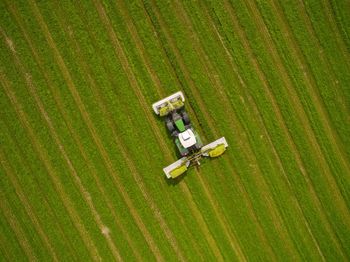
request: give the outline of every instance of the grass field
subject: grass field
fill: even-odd
[[[189,1],[136,0],[132,1],[70,1],[2,0],[0,4],[0,187],[0,261],[85,261],[96,260],[153,261],[237,261],[349,261],[350,254],[350,1],[343,0]],[[175,148],[162,121],[152,112],[151,103],[181,89],[187,98],[186,107],[194,124],[205,143],[225,135],[230,147],[223,156],[192,169],[176,183],[168,182],[161,169],[177,159]]]

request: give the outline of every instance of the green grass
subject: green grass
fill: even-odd
[[[294,1],[186,1],[180,2],[150,1],[97,1],[22,1],[1,3],[0,123],[1,221],[0,251],[4,260],[162,260],[268,260],[347,261],[350,256],[349,176],[350,172],[349,75],[350,64],[348,28],[349,21],[346,1],[331,1],[302,3]],[[152,112],[151,103],[178,90],[182,90],[186,97],[186,107],[195,126],[205,143],[225,135],[230,147],[222,158],[203,162],[200,168],[193,168],[177,183],[171,183],[162,175],[162,168],[176,159],[176,149],[166,131],[163,121]]]

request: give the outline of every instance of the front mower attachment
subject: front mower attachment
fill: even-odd
[[[174,110],[179,109],[184,106],[184,103],[185,99],[183,94],[180,90],[179,92],[173,94],[153,104],[152,107],[154,111],[157,115],[164,116],[168,115],[168,114]]]

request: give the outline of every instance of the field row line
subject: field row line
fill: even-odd
[[[32,223],[42,241],[44,245],[50,253],[51,257],[54,261],[58,261],[57,255],[50,242],[39,222],[37,216],[28,200],[27,199],[18,179],[10,164],[6,158],[4,153],[2,149],[0,147],[0,162],[8,178],[10,179],[11,183],[15,190],[17,196],[20,200],[20,201]]]
[[[319,143],[316,138],[306,114],[300,101],[297,95],[291,90],[294,90],[292,81],[287,71],[283,64],[282,60],[277,51],[276,47],[266,26],[255,4],[247,3],[247,6],[261,30],[263,40],[266,46],[282,76],[281,78],[286,86],[285,90],[288,93],[296,113],[302,123],[307,135],[308,139],[313,146],[313,150],[318,160],[321,167],[321,170],[324,174],[328,184],[332,189],[334,199],[337,203],[336,205],[342,210],[341,215],[349,214],[346,203],[344,201],[343,197],[340,193],[339,188],[333,176],[329,166],[323,153]],[[349,222],[347,218],[343,216],[344,222],[348,223]]]
[[[210,197],[209,188],[207,181],[206,184],[201,186],[208,189],[205,192],[207,197],[208,197],[213,209],[216,213],[217,218],[221,227],[223,228],[226,233],[232,247],[238,257],[242,260],[244,260],[245,255],[244,255],[240,246],[239,245],[238,241],[232,232],[229,227],[227,227],[228,223],[224,221],[227,220],[219,214],[219,209],[215,204],[215,202],[211,196]],[[190,78],[183,60],[180,55],[175,46],[176,46],[172,41],[169,33],[167,30],[163,20],[160,17],[159,11],[157,11],[157,7],[155,7],[153,2],[154,9],[152,10],[156,12],[157,19],[160,25],[163,29],[164,34],[165,34],[169,44],[173,50],[177,59],[177,61],[180,65],[181,70],[185,77],[188,82],[192,92],[196,92],[193,81]],[[206,112],[204,104],[201,104],[200,106],[206,115],[206,119],[210,119],[208,113]],[[197,99],[196,102],[203,103],[202,99]],[[214,131],[214,125],[212,121],[210,121],[211,126]],[[197,93],[197,97],[200,97],[199,93]],[[204,179],[202,182],[206,180]]]
[[[280,5],[276,0],[273,0],[272,3],[276,16],[280,23],[279,24],[284,31],[285,40],[290,46],[289,50],[296,59],[293,61],[297,61],[299,68],[303,68],[307,70],[307,74],[303,75],[304,81],[310,88],[311,91],[309,97],[311,97],[311,100],[316,107],[316,109],[320,115],[321,123],[324,123],[325,133],[328,133],[328,137],[331,143],[334,147],[335,152],[340,158],[345,170],[349,172],[350,168],[350,164],[345,160],[345,153],[341,149],[340,143],[338,135],[332,127],[331,123],[322,98],[318,90],[316,81],[315,76],[312,72],[309,65],[306,61],[305,57],[300,48],[290,27],[284,17],[285,17]],[[322,60],[325,60],[322,54],[321,52]],[[314,36],[312,33],[311,35],[313,38]]]
[[[140,49],[144,51],[144,46],[143,48],[142,43],[140,40],[136,31],[132,25],[133,30],[134,31],[129,30],[129,32],[131,31],[132,37],[135,43],[139,48]],[[207,185],[202,185],[203,188],[212,206],[214,202],[210,195],[206,186]],[[144,56],[146,55],[143,51],[141,55],[141,56],[145,65],[147,68],[150,67],[148,62],[147,61],[147,57]],[[157,85],[157,90],[161,90],[162,95],[164,94],[163,89],[161,86]],[[219,222],[222,224],[220,225],[225,225],[228,223],[222,223],[224,222],[220,221],[220,216],[218,215]],[[218,210],[213,205],[214,209],[215,213],[219,214],[218,213]],[[154,72],[152,69],[148,69],[148,72],[151,74],[150,72]],[[185,192],[189,192],[188,189],[189,188],[184,188]],[[157,84],[161,83],[157,80],[157,81],[154,82]],[[158,80],[158,78],[156,75],[152,78],[157,78]],[[229,231],[228,230],[227,226],[225,231]],[[229,238],[232,242],[232,240],[230,237]]]
[[[83,197],[85,201],[89,207],[95,221],[102,232],[104,227],[104,225],[101,218],[96,209],[92,201],[90,194],[83,185],[77,173],[66,152],[64,147],[57,134],[50,118],[45,110],[43,105],[38,95],[35,87],[32,82],[31,77],[20,60],[16,52],[12,52],[15,62],[20,71],[31,95],[34,99],[37,107],[42,116],[45,121],[51,135],[53,139],[65,161],[74,179],[73,179],[76,187]],[[121,260],[119,252],[108,234],[103,234],[104,238],[105,237],[113,255],[119,260]]]
[[[306,10],[306,8],[303,1],[300,1],[298,5],[298,10],[300,14],[303,18],[303,23],[308,31],[309,35],[313,41],[313,43],[317,48],[315,49],[319,50],[318,55],[320,59],[327,69],[327,73],[330,74],[332,81],[330,84],[333,86],[335,92],[337,92],[339,89],[338,81],[335,72],[334,68],[333,68],[329,59],[326,55],[325,52],[325,48],[321,45],[321,41],[318,36],[309,16]],[[343,112],[347,111],[345,97],[344,92],[345,91],[341,90],[342,94],[338,94],[338,99],[342,100],[344,102],[340,104],[338,105],[342,107],[343,107]],[[279,6],[280,6],[281,12],[284,12],[282,7],[281,9],[281,2],[278,2]]]
[[[145,66],[149,76],[151,77],[152,81],[155,85],[155,90],[160,97],[164,97],[166,94],[161,82],[159,78],[156,73],[152,67],[148,56],[142,41],[140,38],[136,28],[128,12],[124,2],[116,2],[115,5],[118,10],[124,18],[126,23],[126,27],[131,36],[132,39],[137,48],[137,50],[142,61]],[[202,255],[200,251],[198,251],[198,247],[197,243],[191,240],[193,247],[197,250],[197,255],[201,256]],[[171,198],[167,201],[173,206],[176,213],[179,217],[177,209],[174,205],[173,201]],[[171,161],[171,157],[166,150],[162,152],[166,154],[168,160]],[[187,228],[186,224],[183,221],[182,226],[183,228]],[[117,4],[121,5],[123,6],[118,6]]]
[[[20,247],[23,251],[29,261],[38,261],[38,259],[36,256],[32,246],[29,239],[27,238],[25,233],[16,216],[11,209],[10,205],[3,195],[2,193],[1,195],[0,207],[1,213],[2,213],[14,234],[16,239],[19,244]]]
[[[287,142],[291,148],[293,153],[296,157],[297,163],[298,161],[299,168],[303,175],[309,187],[310,192],[317,207],[320,211],[321,216],[324,221],[327,221],[326,225],[330,228],[329,222],[321,203],[316,192],[314,188],[313,183],[306,171],[300,154],[297,148],[295,143],[292,138],[289,130],[287,127],[274,95],[270,90],[269,86],[268,81],[259,64],[252,51],[252,49],[247,38],[243,32],[237,18],[234,14],[233,8],[231,5],[227,5],[232,22],[236,29],[235,31],[239,32],[239,36],[241,40],[244,45],[246,50],[250,50],[248,54],[252,62],[264,88],[265,92],[269,97],[274,109],[277,118],[281,124],[285,134],[289,138]],[[332,230],[329,232],[333,234]]]
[[[205,52],[197,33],[194,29],[194,25],[190,20],[185,9],[178,4],[177,8],[174,10],[180,9],[176,13],[183,16],[179,19],[187,24],[187,27],[191,32],[193,43],[200,59],[206,70],[206,74],[209,78],[211,82],[216,88],[221,97],[220,101],[227,106],[224,107],[230,110],[229,115],[235,120],[233,121],[238,124],[229,123],[231,130],[238,127],[242,131],[238,134],[249,133],[245,128],[237,116],[232,104],[229,99],[226,91],[223,90],[223,84],[219,77],[212,77],[217,75],[215,67],[212,64]],[[251,159],[252,162],[256,161],[257,164],[259,162],[253,157],[249,157],[254,155],[251,146],[247,146],[241,145],[249,150],[251,152],[246,153],[246,157]],[[260,180],[266,189],[268,187],[265,180],[262,175],[260,167],[256,168],[256,172],[260,174]],[[279,220],[283,220],[279,214],[275,214],[275,219],[276,226],[282,222],[276,222]],[[271,205],[274,201],[271,199],[269,199],[269,196],[265,194],[265,198]],[[273,252],[270,245],[266,243],[271,252]],[[287,236],[281,231],[279,232],[286,238]],[[229,165],[233,171],[233,168],[229,162]],[[215,128],[213,132],[216,132]],[[282,227],[279,229],[282,230]],[[251,147],[251,149],[247,148]]]
[[[287,185],[295,201],[298,212],[302,215],[302,219],[321,257],[324,259],[323,255],[315,238],[306,219],[299,202],[296,197],[293,191],[291,183],[289,180],[285,170],[283,166],[282,161],[274,145],[265,125],[256,103],[253,97],[247,92],[247,100],[249,104],[251,109],[253,110],[258,121],[263,128],[264,136],[268,141],[279,168],[282,172]],[[235,73],[239,81],[240,85],[243,89],[248,89],[247,85],[243,78],[239,75],[238,69],[230,52],[226,46],[215,24],[211,19],[211,17],[209,17],[207,7],[204,7],[208,20],[213,28],[214,31],[226,54],[229,63],[232,69]],[[269,91],[267,82],[265,77],[259,69],[259,66],[255,58],[250,53],[249,56],[251,63],[255,65],[255,69],[258,73],[261,78],[266,93],[270,95],[270,99],[274,106],[274,110],[277,111],[275,115],[281,116],[277,104],[274,100]],[[242,32],[241,28],[236,27],[236,31],[240,37],[242,41],[245,46],[245,50],[250,50],[249,45],[244,36]],[[304,173],[305,169],[299,159],[299,166],[300,170]],[[287,130],[283,124],[285,132]]]
[[[42,199],[41,205],[45,205],[45,211],[49,213],[49,214],[52,218],[53,221],[55,221],[59,231],[61,234],[63,238],[64,243],[67,243],[68,248],[71,256],[76,258],[77,251],[76,253],[75,247],[69,238],[68,239],[65,233],[64,234],[63,226],[59,221],[58,217],[55,210],[52,207],[49,203],[49,201],[46,195],[45,194],[41,184],[36,176],[35,176],[33,177],[32,177],[38,189]],[[10,139],[13,144],[18,156],[21,160],[21,162],[30,174],[34,174],[35,173],[32,168],[21,146],[15,138],[11,136],[9,136]],[[10,135],[10,131],[7,128],[8,125],[5,121],[3,127]],[[72,222],[74,226],[74,222],[72,221]]]
[[[205,54],[204,56],[202,52],[202,56],[201,54],[200,57],[205,57]],[[208,75],[210,75],[209,72]],[[183,13],[185,12],[180,12]],[[198,49],[198,48],[197,47],[197,49]],[[211,73],[211,70],[210,71]],[[213,80],[212,79],[212,81],[213,81]],[[217,84],[217,86],[218,86],[218,85]],[[220,86],[220,85],[219,84],[219,86]]]
[[[346,43],[345,45],[344,40],[339,31],[336,20],[332,14],[334,14],[332,7],[330,5],[330,1],[324,0],[322,2],[322,6],[321,10],[324,10],[324,12],[328,20],[328,22],[332,29],[333,34],[335,35],[336,43],[339,49],[340,51],[341,49],[342,54],[345,59],[344,60],[348,68],[349,71],[350,69],[350,59],[349,50],[347,50]]]
[[[74,93],[75,89],[73,89],[73,93],[72,91],[72,87],[73,88],[75,88],[68,71],[60,55],[46,26],[44,21],[41,16],[36,6],[33,6],[35,11],[37,11],[36,16],[39,17],[39,24],[41,21],[41,25],[47,30],[43,30],[49,35],[46,35],[49,43],[53,46],[53,49],[57,51],[56,55],[58,54],[58,58],[57,56],[55,57],[59,60],[58,62],[62,71],[62,72],[66,77],[66,81],[68,85],[68,87],[71,83],[71,88],[70,90],[73,95],[77,95],[74,97],[76,102],[77,103],[81,102],[80,105],[82,105],[80,98],[81,97],[76,96],[80,94]],[[143,225],[144,228],[144,226],[141,219],[140,218],[136,218],[139,227]],[[107,239],[108,243],[109,241],[109,246],[113,248],[114,245],[112,241]],[[96,132],[92,133],[93,139],[96,143]],[[106,162],[106,153],[105,151],[104,154],[100,153]],[[121,259],[119,254],[116,252],[114,252],[115,257]],[[80,109],[84,118],[84,105],[83,110],[81,107]],[[90,132],[92,129],[90,128],[92,128],[91,124],[88,120],[88,123],[90,123],[90,126],[88,125]],[[87,119],[90,120],[86,114],[85,116],[85,122],[87,122]],[[100,227],[102,232],[103,232],[104,225]],[[112,175],[113,173],[109,167],[109,171]],[[137,213],[135,210],[133,213],[135,216]],[[146,231],[141,229],[141,232],[145,233]],[[121,185],[118,190],[122,189]],[[108,233],[107,235],[103,234],[109,238]],[[95,175],[95,179],[97,177],[96,173]],[[107,167],[109,166],[110,167],[112,165],[107,165]],[[124,196],[125,198],[125,194],[121,194]],[[99,141],[97,140],[97,142],[101,142]],[[98,144],[98,148],[100,148]],[[129,201],[130,205],[131,201]],[[134,247],[134,251],[135,253],[135,249]],[[63,112],[62,115],[64,115]],[[126,232],[125,229],[124,232]],[[147,241],[147,236],[146,239]]]
[[[0,80],[5,89],[5,92],[10,100],[18,116],[21,123],[26,130],[33,146],[37,154],[44,165],[46,170],[50,177],[56,190],[62,201],[68,213],[80,235],[80,236],[88,249],[92,259],[96,260],[100,260],[100,256],[97,249],[90,236],[87,232],[85,227],[79,215],[75,209],[73,203],[72,203],[64,189],[64,187],[61,182],[58,178],[50,161],[47,152],[38,140],[25,112],[15,96],[14,91],[10,88],[10,84],[2,73]]]
[[[106,27],[109,32],[109,35],[116,49],[116,54],[118,58],[121,62],[136,96],[137,96],[140,104],[143,108],[147,108],[148,105],[141,91],[140,91],[138,83],[129,65],[128,60],[118,40],[111,24],[109,20],[105,20]],[[202,226],[201,228],[208,241],[209,245],[211,245],[216,254],[221,257],[220,252],[204,221],[197,206],[192,202],[194,201],[189,200],[190,208],[197,220]],[[164,141],[161,136],[158,128],[156,125],[153,115],[150,114],[149,111],[145,111],[147,120],[153,127],[154,133],[158,141],[160,141],[160,145],[168,159],[170,159],[170,156]],[[185,184],[181,184],[180,186],[184,193],[187,198],[191,200],[191,196],[187,187]],[[105,18],[107,19],[107,14]]]

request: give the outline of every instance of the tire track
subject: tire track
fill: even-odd
[[[35,2],[30,1],[30,5],[50,47],[51,47],[54,53],[55,58],[57,61],[64,78],[70,91],[91,135],[92,135],[94,143],[96,144],[110,174],[114,174],[115,173],[109,156],[102,143],[91,120],[89,115],[86,110],[85,106],[72,80],[72,78],[66,66],[62,57],[57,48],[45,22],[42,17],[38,8]],[[155,244],[153,239],[143,222],[131,200],[129,196],[119,182],[117,187],[129,209],[134,219],[140,230],[143,234],[146,241],[157,258],[160,262],[163,259],[158,248]],[[114,179],[117,180],[117,176],[113,176]]]
[[[0,208],[7,222],[10,226],[15,235],[16,238],[21,248],[25,254],[27,259],[30,261],[38,261],[38,259],[35,254],[34,250],[29,241],[26,237],[26,235],[16,217],[13,213],[8,202],[5,199],[2,192],[1,196],[0,207]]]
[[[147,108],[147,103],[139,88],[138,83],[130,67],[126,56],[121,46],[110,22],[102,6],[99,5],[94,1],[102,22],[103,22],[108,32],[110,38],[115,47],[115,52],[123,67],[124,72],[126,73],[132,88],[140,103],[143,108]],[[203,224],[202,230],[207,239],[209,244],[218,257],[220,258],[221,254],[217,246],[215,241],[210,232],[201,214],[196,205],[191,202],[190,204],[191,210],[195,217],[199,219],[199,223]],[[156,125],[154,118],[149,112],[150,111],[145,111],[145,114],[148,121],[154,128],[153,129],[158,141],[159,141],[161,146],[168,157],[170,157],[167,147],[164,142]],[[183,191],[187,198],[190,198],[189,190],[185,184],[181,183],[180,185]]]
[[[23,127],[25,128],[33,146],[33,148],[45,166],[45,168],[54,186],[56,191],[61,199],[69,215],[86,247],[89,252],[92,259],[96,261],[101,260],[100,256],[96,247],[82,222],[81,218],[75,209],[73,203],[72,203],[64,189],[64,187],[61,182],[57,177],[55,173],[54,169],[49,160],[48,153],[37,139],[34,131],[31,126],[25,113],[22,108],[18,102],[14,93],[11,89],[8,81],[2,73],[0,76],[0,82],[4,88],[5,92],[14,108]]]
[[[0,163],[11,182],[11,183],[15,190],[17,196],[20,200],[20,201],[38,234],[40,236],[41,240],[51,255],[51,257],[54,261],[58,261],[57,255],[50,242],[47,236],[41,226],[36,215],[31,206],[31,205],[26,198],[19,181],[12,168],[6,159],[4,153],[0,147]]]
[[[81,154],[88,166],[90,170],[94,171],[92,173],[97,185],[97,187],[100,191],[108,206],[115,220],[115,221],[133,251],[136,258],[141,262],[141,257],[136,249],[133,245],[129,235],[120,222],[117,216],[111,203],[109,198],[107,197],[102,185],[98,177],[98,172],[95,167],[91,162],[91,161],[87,156],[85,152],[81,143],[81,140],[75,132],[71,125],[68,119],[66,114],[64,114],[64,107],[62,101],[59,96],[57,92],[58,88],[52,82],[45,72],[44,67],[32,43],[25,30],[22,26],[20,21],[17,21],[21,28],[21,32],[29,45],[34,58],[39,67],[41,72],[44,77],[47,84],[50,89],[51,93],[53,94],[53,98],[60,113],[63,118],[66,125],[75,142],[78,147]]]
[[[265,125],[256,103],[254,99],[248,92],[244,92],[244,90],[248,90],[248,87],[246,83],[239,74],[239,70],[230,52],[226,46],[214,22],[208,13],[207,6],[205,9],[207,21],[209,21],[218,40],[221,44],[225,52],[228,59],[228,63],[237,76],[241,87],[241,93],[246,93],[248,103],[250,108],[254,110],[255,117],[262,127],[264,133],[263,135],[267,140],[269,144],[278,167],[281,171],[283,175],[286,184],[293,198],[294,205],[297,210],[301,216],[301,218],[306,227],[309,234],[318,252],[323,260],[325,260],[323,255],[317,242],[312,232],[308,222],[303,212],[300,204],[295,194],[291,183],[285,170],[281,159],[274,145]],[[239,29],[234,31],[240,31],[238,34],[242,37],[242,33]],[[246,45],[245,50],[249,50]],[[304,170],[303,166],[299,167]]]

